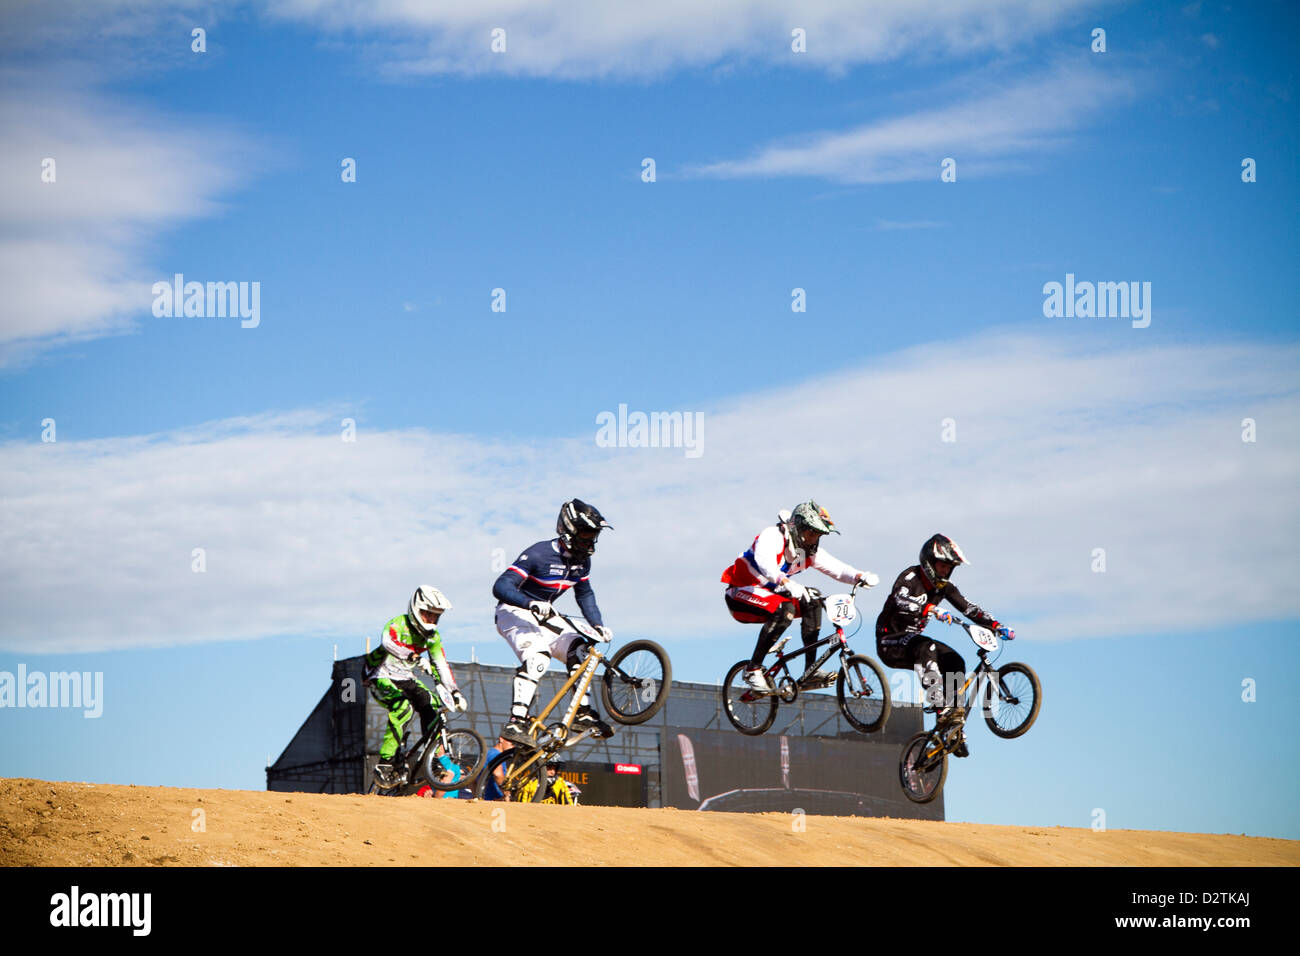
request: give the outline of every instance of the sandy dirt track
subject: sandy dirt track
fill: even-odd
[[[0,863],[6,866],[441,865],[805,865],[1300,866],[1300,842],[1272,838],[1138,831],[999,826],[879,818],[807,817],[805,832],[795,832],[790,815],[709,813],[677,810],[517,805],[449,800],[144,787],[4,779],[0,781]]]

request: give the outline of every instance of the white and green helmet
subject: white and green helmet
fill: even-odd
[[[427,611],[446,612],[452,608],[452,604],[438,588],[428,585],[422,585],[416,589],[408,605],[408,610],[407,614],[412,626],[425,636],[431,636],[436,630],[436,626],[427,624],[421,619],[420,611]]]

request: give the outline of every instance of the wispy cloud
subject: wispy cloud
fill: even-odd
[[[958,176],[991,174],[1024,167],[1028,158],[1063,145],[1074,132],[1094,120],[1106,109],[1124,107],[1136,92],[1136,82],[1128,76],[1090,64],[1062,63],[1052,69],[974,94],[950,105],[880,120],[843,131],[807,134],[762,147],[748,157],[687,167],[687,175],[722,178],[805,176],[851,183],[882,183],[939,178],[941,159],[951,157],[958,161]]]
[[[0,125],[6,145],[0,156],[0,282],[7,293],[0,301],[0,364],[8,364],[55,343],[113,334],[134,328],[134,318],[149,314],[151,283],[159,277],[157,269],[146,266],[147,247],[166,229],[184,220],[213,214],[220,208],[218,200],[252,168],[250,142],[239,133],[220,124],[181,119],[126,106],[93,93],[46,86],[29,76],[27,84],[0,95]]]
[[[593,579],[606,619],[622,634],[682,640],[737,632],[721,602],[720,572],[778,510],[813,495],[831,510],[845,534],[830,545],[838,556],[889,578],[914,560],[920,541],[939,529],[958,539],[976,562],[961,579],[967,594],[1020,627],[1025,638],[1063,638],[1205,628],[1295,614],[1277,603],[1242,601],[1242,594],[1287,594],[1297,571],[1291,552],[1300,531],[1300,391],[1298,346],[1150,346],[1125,326],[1105,351],[1034,338],[994,336],[919,347],[836,377],[705,407],[704,455],[690,460],[675,449],[597,448],[594,407],[591,431],[557,443],[502,442],[422,430],[370,430],[360,415],[355,443],[341,441],[343,409],[230,421],[173,433],[55,444],[7,443],[0,452],[0,648],[41,652],[211,641],[289,633],[365,635],[423,579],[438,582],[457,604],[451,641],[493,640],[491,583],[501,562],[551,531],[558,502],[575,495],[597,503],[617,527],[601,540]],[[1244,417],[1257,420],[1258,442],[1240,441]],[[1094,548],[1106,549],[1107,572],[1092,572]],[[944,418],[955,419],[956,442],[940,441]],[[206,572],[191,571],[195,547],[205,549]],[[864,605],[872,615],[882,599],[877,591]]]
[[[261,15],[330,34],[357,38],[353,45],[382,70],[398,75],[487,73],[579,79],[602,77],[650,77],[685,68],[725,68],[744,61],[839,69],[861,63],[1006,50],[1069,20],[1079,10],[1100,5],[1096,0],[810,0],[792,6],[787,0],[659,0],[653,3],[619,3],[606,0],[479,0],[470,4],[421,0],[254,0],[244,4],[221,4],[191,0],[121,0],[92,4],[63,0],[19,0],[8,16],[15,29],[9,45],[29,50],[56,50],[93,36],[89,55],[119,39],[133,48],[165,28],[173,39],[164,48],[173,56],[184,53],[189,25],[202,26],[237,14],[241,5]],[[791,33],[796,28],[806,32],[806,53],[793,54]],[[494,53],[489,46],[495,29],[505,30],[505,53]]]

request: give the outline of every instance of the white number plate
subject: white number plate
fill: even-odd
[[[848,594],[835,594],[826,599],[831,623],[837,626],[842,626],[852,622],[857,616],[853,598]]]

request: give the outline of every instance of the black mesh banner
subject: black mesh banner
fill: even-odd
[[[929,805],[914,805],[903,795],[898,780],[899,749],[896,745],[834,738],[773,735],[751,737],[732,732],[669,727],[663,737],[663,805],[687,809],[741,812],[788,812],[800,809],[807,814],[882,816],[943,819],[942,796]]]

